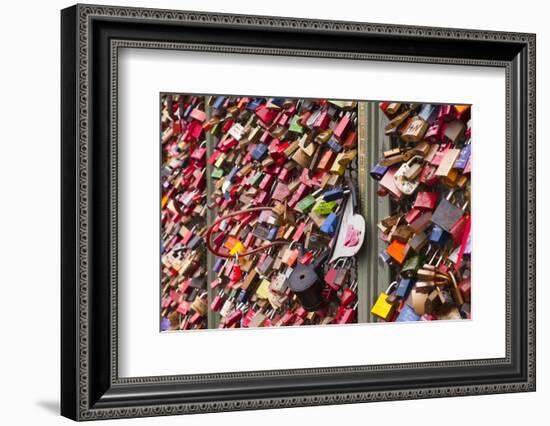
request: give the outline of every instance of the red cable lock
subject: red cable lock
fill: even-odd
[[[273,208],[268,206],[261,207],[254,207],[247,209],[236,211],[220,217],[213,222],[209,227],[205,235],[206,246],[209,251],[216,256],[224,258],[229,258],[233,257],[233,255],[221,253],[216,251],[211,245],[210,239],[212,231],[219,223],[228,218],[244,214],[249,214],[266,210],[273,210]],[[243,257],[251,255],[265,250],[273,246],[278,245],[289,245],[290,242],[283,240],[277,240],[270,243],[249,251],[242,253],[238,253],[238,257]]]

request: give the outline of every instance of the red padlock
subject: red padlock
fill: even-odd
[[[353,303],[357,300],[356,287],[357,289],[357,281],[350,286],[344,289],[341,296],[340,297],[340,305],[343,306],[347,306]]]
[[[428,192],[422,191],[418,192],[413,208],[424,210],[432,210],[436,207],[438,198],[438,194],[434,192]]]

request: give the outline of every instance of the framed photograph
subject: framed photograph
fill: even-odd
[[[61,11],[62,85],[62,305],[61,413],[74,420],[83,420],[535,391],[535,36],[531,34],[84,5],[76,5]]]

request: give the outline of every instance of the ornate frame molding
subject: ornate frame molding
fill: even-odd
[[[63,290],[73,285],[76,299],[75,316],[77,336],[72,346],[76,349],[75,381],[70,388],[77,392],[76,407],[65,408],[65,414],[79,420],[191,413],[363,402],[526,391],[535,390],[535,105],[535,36],[531,34],[329,21],[276,17],[233,15],[197,12],[83,5],[77,5],[72,10],[75,28],[70,28],[76,37],[74,57],[76,98],[77,104],[75,138],[63,144],[75,144],[76,162],[74,189],[76,198],[73,208],[76,215],[76,254],[70,258],[75,260],[76,279],[65,282]],[[498,384],[434,387],[361,392],[328,393],[309,396],[289,396],[204,402],[169,403],[120,406],[102,405],[91,397],[90,380],[90,340],[90,279],[91,207],[90,117],[92,106],[90,73],[92,49],[92,22],[98,19],[147,23],[207,24],[239,28],[265,28],[281,30],[324,32],[328,34],[382,35],[386,37],[419,37],[427,40],[434,39],[503,42],[524,46],[527,62],[525,120],[527,138],[524,149],[526,169],[526,214],[527,220],[525,240],[526,256],[526,373],[525,380]],[[512,104],[514,65],[512,61],[418,56],[260,47],[231,46],[163,41],[125,40],[113,39],[110,43],[110,102],[111,173],[110,177],[111,227],[110,254],[111,299],[110,340],[112,348],[109,373],[111,386],[121,388],[127,386],[211,381],[257,377],[320,375],[419,368],[464,367],[511,364],[511,304],[512,266],[508,260],[513,252],[511,207],[513,186],[511,165],[514,160],[512,150],[513,130],[510,125],[514,108]],[[120,379],[117,373],[117,242],[117,132],[116,125],[118,52],[119,48],[144,48],[287,55],[363,60],[435,63],[502,67],[506,69],[507,150],[506,183],[507,211],[506,358],[499,359],[292,370],[183,376],[170,376]]]

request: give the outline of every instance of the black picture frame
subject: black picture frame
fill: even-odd
[[[61,11],[62,127],[61,156],[62,227],[61,332],[61,414],[75,420],[82,420],[285,407],[529,391],[535,391],[535,35],[531,34],[270,17],[88,5],[76,5]],[[506,69],[506,243],[506,354],[505,358],[351,367],[338,367],[182,376],[119,378],[117,372],[117,230],[116,213],[117,179],[116,156],[116,49],[126,46],[138,47],[316,57],[499,67]]]

